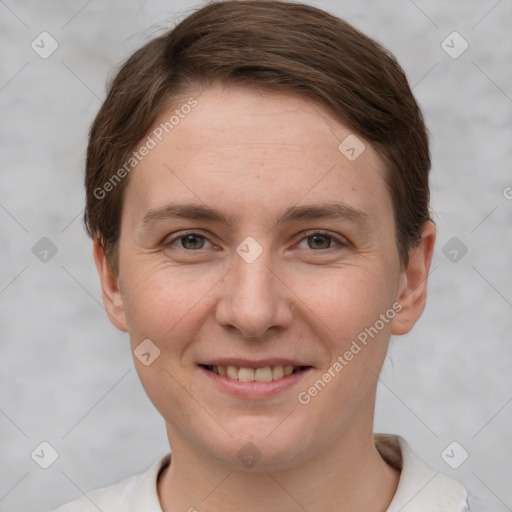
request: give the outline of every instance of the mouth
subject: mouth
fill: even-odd
[[[312,366],[276,365],[270,365],[258,367],[239,366],[228,364],[217,364],[213,365],[203,364],[198,365],[208,371],[231,380],[243,382],[270,382],[285,379],[291,375],[307,371]]]

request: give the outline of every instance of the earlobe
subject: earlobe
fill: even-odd
[[[431,221],[427,221],[424,225],[420,242],[409,251],[409,261],[407,266],[402,273],[397,302],[401,304],[402,308],[398,315],[395,317],[392,328],[392,334],[397,335],[405,334],[411,330],[416,322],[420,317],[425,307],[428,277],[432,259],[436,235],[436,230],[434,225]]]
[[[93,252],[94,258],[100,279],[101,283],[103,301],[109,320],[119,329],[124,332],[128,332],[124,307],[122,296],[118,286],[118,279],[114,272],[110,266],[103,246],[98,239],[93,241]]]

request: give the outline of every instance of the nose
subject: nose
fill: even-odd
[[[220,296],[216,311],[216,320],[222,327],[235,328],[247,338],[263,338],[270,329],[285,328],[291,325],[293,318],[292,306],[293,302],[293,295],[277,265],[273,264],[271,252],[260,244],[262,249],[261,253],[254,261],[249,258],[245,258],[243,252],[234,254],[232,271],[227,274],[219,284]]]

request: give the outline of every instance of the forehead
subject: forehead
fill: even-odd
[[[384,164],[369,144],[358,137],[346,126],[333,118],[326,109],[314,102],[292,94],[271,92],[236,86],[222,86],[218,85],[193,93],[163,113],[150,133],[155,145],[132,172],[126,193],[132,201],[139,218],[148,210],[163,206],[171,199],[187,199],[218,206],[227,206],[239,212],[250,211],[265,215],[282,210],[283,205],[289,206],[300,203],[342,201],[371,214],[380,200],[381,207],[392,208],[384,179]]]

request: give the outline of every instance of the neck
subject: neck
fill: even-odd
[[[313,457],[290,469],[278,471],[243,471],[235,470],[194,450],[182,441],[170,444],[180,448],[172,450],[172,462],[161,476],[158,487],[163,512],[187,511],[210,512],[231,512],[243,510],[249,512],[265,510],[269,512],[291,512],[306,510],[311,512],[348,511],[384,512],[388,507],[395,493],[398,484],[400,473],[385,462],[375,447],[372,429],[363,432],[352,429]]]

